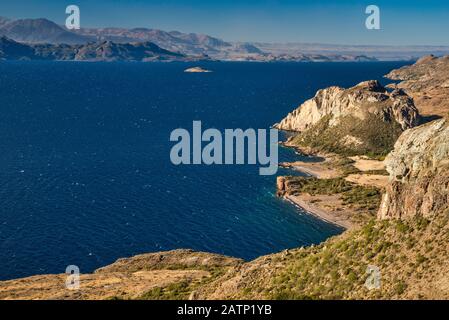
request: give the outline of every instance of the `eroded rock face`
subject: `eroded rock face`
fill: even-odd
[[[416,216],[431,217],[449,209],[449,120],[441,119],[416,128],[405,131],[397,141],[394,149],[385,161],[387,169],[390,174],[390,183],[384,195],[378,215],[379,219],[396,218],[404,218]]]
[[[277,196],[281,197],[282,196],[285,194],[286,190],[286,181],[285,177],[281,176],[278,176],[277,179],[277,184],[276,182],[277,188]]]
[[[332,127],[339,123],[339,118],[346,116],[352,116],[362,120],[367,118],[368,114],[374,114],[382,116],[387,120],[394,120],[401,126],[403,130],[416,126],[419,122],[419,115],[417,110],[414,105],[413,100],[401,90],[396,90],[390,93],[377,81],[373,80],[360,83],[356,86],[349,89],[334,86],[318,91],[315,96],[290,113],[279,123],[274,126],[280,130],[300,131],[304,131],[316,124],[325,116],[331,116],[329,123]]]

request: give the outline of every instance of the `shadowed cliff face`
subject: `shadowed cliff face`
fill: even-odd
[[[394,151],[387,157],[386,162],[387,169],[390,174],[391,182],[386,191],[378,215],[379,219],[392,218],[403,218],[417,216],[430,217],[440,214],[449,208],[449,122],[445,119],[441,119],[420,127],[409,130],[403,133],[396,143]]]
[[[385,155],[391,150],[396,140],[403,131],[419,124],[420,117],[412,99],[401,90],[396,90],[390,93],[377,81],[366,81],[348,89],[337,87],[332,87],[318,91],[315,97],[307,101],[276,125],[278,129],[302,132],[293,139],[291,143],[301,146],[308,146],[319,151],[332,152],[349,155],[360,155],[364,154]]]

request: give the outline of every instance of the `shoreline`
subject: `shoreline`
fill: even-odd
[[[346,157],[354,162],[352,164],[357,173],[345,173],[343,168],[334,164],[334,161],[338,161],[338,155],[329,153],[319,152],[309,148],[301,148],[291,144],[287,141],[281,143],[284,148],[292,148],[297,152],[307,157],[316,157],[320,160],[312,161],[299,161],[283,162],[279,163],[280,167],[300,172],[309,177],[323,180],[341,178],[348,182],[361,186],[375,187],[382,190],[388,185],[389,179],[389,175],[376,174],[376,171],[386,170],[384,161],[375,160],[362,156]],[[344,231],[355,228],[359,224],[352,219],[358,214],[351,209],[342,205],[335,194],[316,196],[305,193],[294,195],[283,192],[281,197],[307,213],[325,222],[341,227]],[[277,189],[286,192],[284,184],[281,188],[278,183]]]
[[[337,169],[329,167],[335,156],[331,154],[315,152],[311,149],[298,147],[291,144],[287,141],[282,142],[283,147],[288,148],[292,148],[297,152],[308,157],[316,157],[322,159],[320,160],[308,162],[297,160],[299,161],[285,162],[279,163],[279,166],[285,168],[300,172],[311,177],[319,179],[329,179],[341,177],[342,173]],[[345,216],[334,210],[324,208],[318,205],[316,205],[309,199],[310,195],[306,194],[297,195],[285,194],[281,197],[292,204],[303,212],[304,212],[327,223],[337,226],[344,229],[342,233],[349,229],[353,229],[356,225],[351,220],[349,216]]]
[[[322,161],[315,161],[307,162],[301,161],[283,162],[279,164],[280,167],[287,168],[298,171],[312,177],[319,179],[324,179],[333,178],[339,175],[339,171],[325,168],[323,165],[330,162],[331,158],[328,154],[321,153],[321,154],[310,152],[312,150],[305,150],[290,144],[288,141],[282,142],[283,147],[287,148],[291,148],[305,156],[312,156],[322,158]],[[347,217],[337,217],[331,210],[327,210],[319,207],[306,200],[304,195],[297,195],[299,196],[285,194],[281,197],[292,204],[303,212],[304,212],[327,223],[335,225],[344,229],[342,233],[349,229],[353,228],[354,226]]]
[[[292,170],[298,171],[307,175],[313,177],[320,179],[329,179],[338,177],[341,175],[338,170],[326,167],[330,160],[331,159],[326,157],[324,161],[316,162],[315,161],[307,162],[301,161],[283,162],[278,165],[283,168],[288,168]]]
[[[305,212],[310,215],[315,217],[325,222],[335,225],[344,229],[343,232],[350,229],[354,228],[354,223],[350,222],[349,218],[343,217],[339,217],[332,213],[332,211],[324,209],[314,205],[308,201],[298,196],[286,195],[282,198],[300,208]]]

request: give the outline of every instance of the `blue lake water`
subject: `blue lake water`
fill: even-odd
[[[193,120],[201,120],[204,128],[267,128],[321,88],[332,85],[351,86],[366,79],[379,79],[390,70],[402,66],[399,62],[365,63],[206,63],[200,65],[215,72],[204,74],[187,74],[182,71],[191,65],[180,63],[110,63],[0,62],[0,280],[44,273],[63,273],[67,265],[75,264],[85,273],[121,258],[141,253],[181,248],[209,251],[249,259],[284,249],[320,242],[342,230],[301,212],[286,202],[275,197],[275,176],[259,176],[257,166],[240,165],[222,166],[174,166],[170,161],[170,131],[179,127],[191,129]],[[291,149],[280,149],[281,162],[299,157]]]

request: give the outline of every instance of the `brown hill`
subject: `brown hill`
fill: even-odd
[[[446,117],[449,113],[449,56],[445,56],[440,58],[431,55],[419,59],[415,64],[391,71],[386,77],[395,80],[402,80],[399,84],[391,86],[397,88],[401,88],[415,100],[415,104],[422,115],[427,116],[441,116]]]

